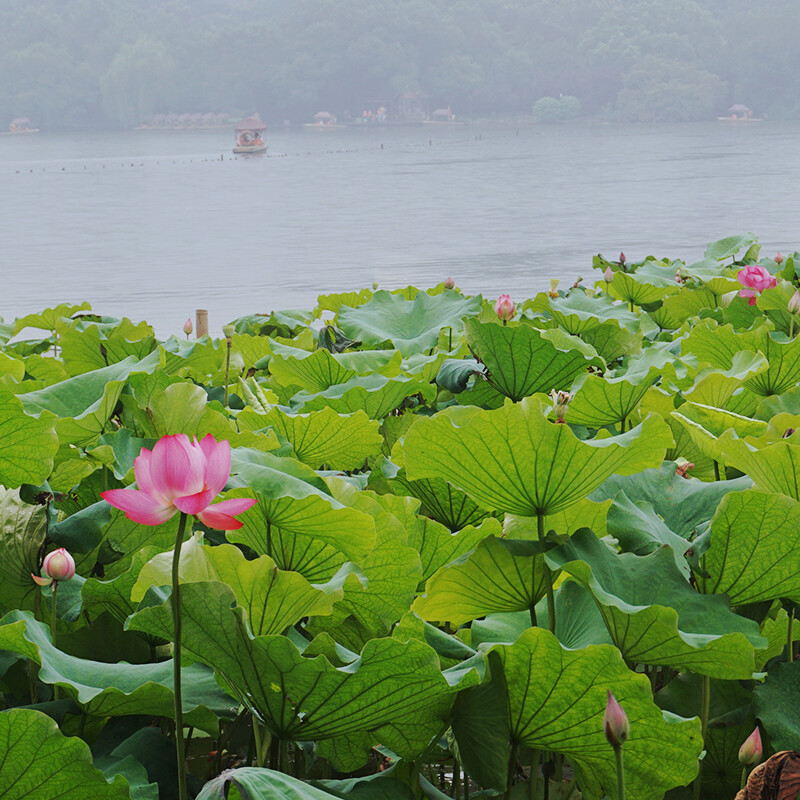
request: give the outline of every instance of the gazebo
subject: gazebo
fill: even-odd
[[[728,113],[732,118],[751,119],[753,116],[753,111],[748,107],[742,104],[735,104],[728,109]]]

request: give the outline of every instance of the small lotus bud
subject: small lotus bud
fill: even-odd
[[[787,306],[789,313],[794,314],[800,313],[800,290],[796,290],[790,299]]]
[[[66,581],[71,579],[75,573],[75,563],[73,558],[64,548],[60,548],[46,555],[43,562],[42,569],[44,576],[40,577],[32,574],[32,578],[38,585],[43,586],[48,585],[55,581]]]
[[[628,738],[630,729],[628,719],[624,711],[614,697],[610,690],[608,691],[607,698],[607,703],[603,719],[604,733],[607,740],[614,748],[621,747]]]
[[[752,767],[756,766],[762,760],[763,751],[759,728],[757,726],[742,745],[739,751],[738,758],[739,762],[745,766]]]
[[[187,319],[183,326],[183,330],[187,337],[188,338],[193,331],[193,325],[191,319],[187,317]]]
[[[373,291],[378,290],[379,284],[376,280],[372,284],[372,289],[375,290]]]
[[[223,326],[222,330],[225,337],[229,339],[234,335],[235,327],[231,324]]]
[[[779,264],[783,264],[784,259],[783,255],[779,252],[778,252],[774,258],[775,263]]]
[[[610,266],[608,266],[605,271],[603,276],[606,283],[611,283],[613,280],[613,273]]]
[[[499,319],[505,323],[513,318],[515,313],[515,306],[509,295],[504,294],[500,296],[495,305],[495,312]]]
[[[626,258],[624,252],[621,251],[620,254],[619,259],[619,263],[623,266],[626,262]]]
[[[455,285],[454,281],[452,277],[448,276],[445,280],[443,284],[444,288],[447,289],[451,290],[453,289]]]
[[[573,398],[574,394],[569,392],[561,391],[551,390],[550,395],[553,405],[553,411],[556,417],[556,422],[563,424],[565,421],[565,417],[568,409],[569,403]]]

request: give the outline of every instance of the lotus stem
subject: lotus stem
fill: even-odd
[[[52,584],[52,603],[50,627],[52,644],[56,648],[57,622],[57,595],[58,581],[54,580]],[[54,683],[53,690],[53,700],[60,700],[60,691],[58,686]]]
[[[718,461],[714,460],[713,463],[715,481],[718,482],[721,480],[721,476],[720,469]]]
[[[541,752],[537,750],[534,750],[532,758],[530,775],[529,776],[529,790],[528,794],[529,800],[536,800],[538,795],[539,773],[539,765],[541,757]]]
[[[746,785],[749,773],[748,766],[744,765],[742,771],[740,783],[740,789],[744,789]]]
[[[794,314],[790,314],[790,319],[789,338],[792,339],[794,335]]]
[[[548,625],[550,632],[555,634],[555,626],[556,624],[554,600],[552,582],[552,574],[549,568],[545,563],[546,576],[547,580],[546,586],[547,596],[548,620]],[[544,514],[540,511],[537,515],[537,532],[540,545],[544,545],[545,536],[544,531]],[[542,558],[544,558],[544,553],[542,552]]]
[[[793,658],[793,630],[794,612],[794,608],[792,608],[788,616],[787,646],[787,662],[792,664]]]
[[[181,671],[181,644],[182,622],[181,616],[179,575],[180,555],[182,544],[187,522],[187,514],[181,511],[172,564],[172,587],[171,600],[173,619],[173,664],[174,686],[174,707],[178,780],[178,794],[179,800],[188,800],[187,780],[183,726]]]
[[[504,796],[504,800],[510,800],[514,776],[515,775],[518,749],[518,743],[513,741],[512,745],[511,752],[508,764],[507,783],[507,787]]]
[[[228,409],[229,395],[229,379],[230,363],[232,344],[232,338],[227,336],[226,343],[226,357],[225,376],[224,399],[224,405],[226,409]]]
[[[464,783],[464,800],[470,800],[470,778],[465,768],[463,771]]]
[[[702,681],[701,729],[701,734],[705,748],[708,727],[708,723],[710,707],[710,701],[711,685],[709,676],[703,676]],[[701,793],[701,786],[703,766],[703,761],[699,760],[698,774],[695,780],[694,787],[694,796],[695,800],[699,800]]]
[[[623,763],[623,749],[621,745],[614,748],[616,764],[617,780],[617,796],[618,800],[624,800],[625,796],[624,770]]]

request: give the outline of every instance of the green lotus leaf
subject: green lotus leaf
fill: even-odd
[[[336,313],[343,305],[354,308],[364,304],[373,296],[372,290],[365,288],[358,291],[353,291],[327,294],[318,296],[317,305],[314,310],[315,316],[319,317],[323,311],[330,311]]]
[[[464,359],[446,359],[442,364],[436,376],[436,384],[453,394],[458,394],[466,390],[470,382],[474,377],[483,375],[483,367],[474,357]]]
[[[756,302],[757,308],[764,312],[769,319],[775,324],[776,329],[788,334],[797,327],[797,321],[789,311],[788,306],[789,301],[796,291],[796,287],[792,283],[786,282],[781,282],[777,286],[769,288],[759,295]]]
[[[427,582],[425,595],[417,598],[411,609],[425,620],[448,621],[457,626],[492,613],[518,611],[533,608],[546,593],[551,574],[544,562],[538,542],[502,539],[490,535],[481,542],[475,550],[442,568]]]
[[[0,378],[17,382],[22,381],[25,375],[26,369],[26,365],[21,359],[15,358],[5,353],[0,352]]]
[[[306,616],[331,613],[334,600],[342,597],[341,590],[330,594],[310,584],[300,574],[278,570],[273,560],[266,556],[248,561],[237,547],[225,544],[213,547],[203,546],[196,534],[182,547],[179,566],[179,578],[182,583],[206,581],[218,581],[226,584],[235,592],[237,605],[247,611],[247,620],[253,635],[279,634]],[[141,601],[151,586],[169,585],[174,552],[166,552],[154,556],[143,566],[131,591],[131,601]]]
[[[757,242],[757,237],[751,233],[748,233],[726,237],[707,245],[704,255],[705,259],[720,261],[736,255],[743,250],[748,250],[751,246]]]
[[[357,411],[347,415],[339,414],[331,408],[324,408],[312,413],[293,415],[274,407],[262,418],[264,425],[269,425],[288,440],[298,458],[304,463],[315,469],[325,464],[331,469],[350,470],[363,466],[368,458],[378,455],[383,444],[378,422],[369,419],[365,412]]]
[[[90,750],[82,740],[76,737],[64,737],[51,717],[32,709],[13,708],[0,713],[0,741],[4,756],[0,765],[0,796],[22,800],[127,800],[130,796],[126,779],[119,777],[109,784],[101,771],[94,767]]]
[[[768,368],[767,361],[761,353],[754,353],[750,351],[744,351],[733,355],[731,368],[727,370],[715,369],[701,370],[697,375],[693,386],[684,389],[683,394],[685,399],[692,402],[721,408],[726,407],[736,391],[752,378],[765,372]]]
[[[715,308],[717,304],[717,294],[712,289],[690,288],[683,287],[677,294],[665,298],[659,308],[648,312],[651,319],[663,330],[675,330],[679,328],[691,317],[697,316],[703,308]]]
[[[692,478],[682,478],[675,475],[676,463],[667,461],[657,469],[651,469],[627,476],[613,476],[591,495],[591,499],[597,502],[616,497],[622,491],[630,501],[636,503],[643,501],[651,504],[655,512],[664,522],[669,529],[682,538],[688,540],[699,526],[711,519],[722,497],[731,492],[741,491],[752,486],[752,482],[747,478],[708,483]]]
[[[556,344],[548,341],[542,332],[528,325],[504,326],[494,323],[482,323],[476,320],[466,320],[465,327],[467,341],[473,353],[486,367],[488,381],[500,392],[514,401],[518,401],[537,392],[548,392],[553,389],[567,389],[578,375],[583,374],[589,365],[604,366],[599,358],[586,356],[577,349],[563,349]]]
[[[591,297],[584,292],[574,290],[567,297],[549,298],[545,309],[559,326],[571,334],[579,336],[598,327],[604,322],[613,321],[617,327],[635,331],[639,328],[639,318],[622,304],[615,304],[606,296],[595,296]]]
[[[800,444],[786,439],[780,440],[757,449],[746,441],[738,439],[729,431],[719,437],[720,447],[726,464],[730,464],[746,474],[752,480],[756,487],[766,492],[779,492],[800,501]]]
[[[782,598],[800,602],[800,503],[783,496],[754,490],[750,490],[729,495],[722,499],[712,522],[711,545],[705,556],[705,568],[710,575],[704,587],[706,592],[727,594],[733,606]]]
[[[175,516],[160,525],[153,526],[140,524],[127,519],[122,511],[112,509],[110,522],[104,527],[102,532],[103,540],[101,546],[100,560],[107,564],[117,561],[121,556],[134,554],[142,548],[153,547],[163,551],[173,546],[175,541],[179,518]]]
[[[7,487],[17,487],[25,483],[41,485],[53,469],[53,464],[59,445],[54,425],[55,417],[52,413],[36,412],[38,416],[31,416],[24,411],[23,403],[5,387],[0,384],[0,484]]]
[[[753,693],[753,710],[755,715],[761,722],[769,735],[769,740],[775,751],[796,750],[800,745],[800,728],[795,711],[800,701],[800,661],[789,663],[777,663],[772,666],[763,682],[755,686]]]
[[[202,381],[224,369],[226,353],[224,343],[204,337],[196,342],[172,337],[162,344],[165,362],[164,368],[165,374],[191,378]]]
[[[643,337],[640,331],[633,332],[625,328],[621,328],[616,322],[609,320],[581,334],[581,339],[591,346],[604,361],[609,364],[624,356],[638,352],[641,348]]]
[[[280,772],[264,768],[242,767],[224,771],[205,785],[195,800],[226,800],[230,797],[253,798],[260,800],[324,800],[336,800],[340,795],[334,795]],[[389,800],[388,796],[374,794],[375,800]]]
[[[135,330],[129,320],[125,320],[129,325],[119,327],[108,335],[103,335],[96,324],[84,329],[70,328],[62,332],[59,337],[62,361],[68,374],[73,376],[99,369],[122,361],[132,356],[140,361],[157,347],[151,327],[145,325],[140,331]]]
[[[439,332],[442,328],[452,327],[460,331],[463,318],[477,315],[481,309],[482,298],[478,296],[467,298],[454,291],[447,290],[435,296],[420,291],[411,302],[386,291],[377,291],[368,302],[356,308],[342,306],[337,313],[338,324],[346,335],[367,345],[381,345],[388,340],[406,356],[428,350],[437,344]]]
[[[598,503],[585,499],[560,512],[545,516],[544,523],[544,531],[554,531],[558,535],[569,535],[584,527],[592,530],[599,536],[606,535],[606,519],[612,504],[611,499]],[[516,539],[534,540],[538,538],[538,524],[536,518],[506,514],[503,525],[503,535],[509,538]]]
[[[46,512],[44,506],[30,505],[23,502],[20,498],[18,489],[0,489],[0,610],[31,607],[36,586],[31,579],[31,572],[37,572],[39,553],[44,544],[47,532]]]
[[[666,547],[646,556],[614,553],[590,531],[580,531],[569,542],[547,553],[545,559],[551,568],[564,570],[582,583],[594,596],[615,644],[629,663],[655,664],[725,679],[747,679],[754,672],[754,650],[766,645],[756,623],[732,613],[727,598],[698,594],[677,568],[672,552]]]
[[[620,271],[615,272],[613,278],[607,289],[610,295],[633,305],[640,306],[658,302],[670,296],[678,293],[680,289],[675,280],[675,270],[671,267],[667,269],[649,264],[638,267],[635,273],[628,273]]]
[[[302,391],[293,396],[291,403],[295,410],[306,413],[330,407],[339,413],[346,414],[361,410],[367,414],[370,419],[382,419],[401,406],[407,398],[418,395],[429,402],[435,398],[436,388],[429,383],[419,379],[401,376],[390,378],[377,373],[367,376],[356,376],[345,383],[332,386],[324,391],[313,394]]]
[[[115,716],[148,715],[173,718],[173,664],[172,660],[151,664],[108,663],[77,658],[54,648],[48,629],[28,612],[12,610],[0,620],[0,648],[24,656],[40,666],[39,681],[61,687],[63,692],[81,706],[86,713],[93,716]],[[218,715],[235,717],[236,704],[216,683],[210,670],[203,665],[193,664],[182,669],[183,707],[186,724],[195,726],[213,735],[219,728]]]
[[[521,744],[538,750],[561,753],[568,758],[574,769],[584,797],[590,800],[616,796],[616,770],[614,753],[605,740],[602,721],[608,691],[612,692],[630,720],[630,736],[625,745],[626,796],[634,800],[652,800],[671,788],[688,784],[697,773],[697,759],[702,748],[699,720],[687,720],[665,715],[653,704],[649,680],[642,675],[633,673],[626,667],[618,650],[612,646],[600,645],[572,651],[565,649],[549,631],[531,627],[513,645],[497,645],[492,649],[501,656],[508,688],[511,738]]]
[[[520,403],[489,411],[454,408],[415,424],[404,438],[403,449],[408,477],[412,479],[442,478],[468,494],[477,503],[485,508],[526,516],[554,514],[583,499],[613,473],[630,474],[661,463],[667,445],[672,441],[665,424],[652,414],[642,424],[620,436],[580,441],[567,425],[553,424],[546,419],[541,402],[527,398]]]
[[[618,378],[608,378],[593,374],[586,375],[573,389],[575,395],[569,404],[566,417],[569,423],[595,428],[618,424],[624,428],[624,424],[638,406],[651,384],[657,380],[658,374],[653,370],[643,379],[632,382],[625,376]]]
[[[264,336],[239,333],[235,333],[231,338],[231,360],[238,359],[244,370],[250,370],[262,359],[271,354],[271,343],[269,338]]]
[[[91,306],[87,301],[77,305],[61,304],[51,308],[46,308],[42,312],[29,314],[15,320],[14,329],[15,335],[25,328],[28,327],[50,331],[55,331],[59,323],[65,320],[71,322],[70,318],[78,312],[91,310]]]
[[[435,650],[415,640],[373,639],[366,644],[357,660],[342,668],[333,667],[325,656],[304,657],[286,636],[251,637],[244,622],[244,610],[236,607],[233,591],[222,583],[189,583],[182,588],[183,646],[187,655],[212,667],[248,708],[255,710],[271,733],[282,740],[317,740],[320,754],[330,758],[337,769],[350,772],[366,762],[369,748],[378,740],[404,758],[415,758],[426,748],[448,717],[457,691],[478,681],[475,671],[441,672]],[[167,603],[141,610],[129,619],[130,628],[170,638],[172,629],[171,607]]]

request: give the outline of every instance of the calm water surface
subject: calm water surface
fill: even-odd
[[[162,335],[177,331],[196,307],[208,307],[212,329],[244,313],[313,306],[318,294],[379,283],[383,288],[434,284],[451,274],[465,291],[528,296],[547,286],[547,278],[589,275],[592,254],[625,252],[630,260],[652,254],[696,260],[708,241],[749,230],[757,234],[768,253],[800,247],[798,181],[800,177],[800,124],[767,123],[740,127],[713,123],[696,125],[555,127],[469,126],[461,128],[347,129],[322,133],[280,128],[268,131],[269,155],[234,159],[230,131],[0,136],[0,176],[4,199],[0,225],[0,263],[4,279],[0,314],[7,319],[62,301],[90,300],[98,312],[149,320]]]

